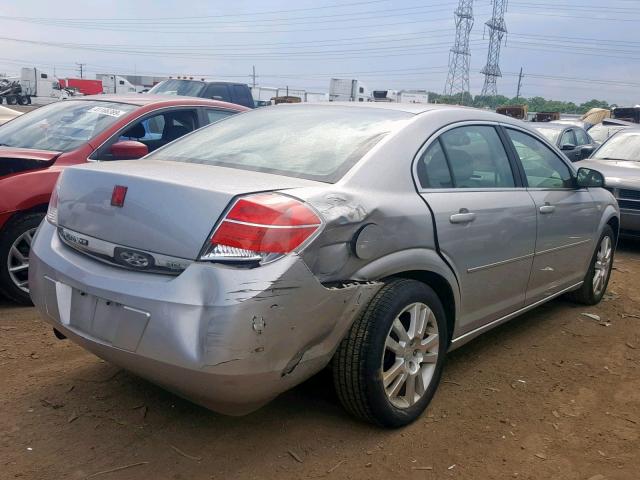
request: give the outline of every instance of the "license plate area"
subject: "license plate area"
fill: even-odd
[[[58,281],[48,279],[50,284],[46,297],[48,315],[82,336],[89,336],[100,341],[128,351],[136,351],[151,315],[145,311],[95,296]]]

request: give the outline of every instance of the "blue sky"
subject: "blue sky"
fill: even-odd
[[[454,38],[453,12],[458,0],[408,1],[374,0],[264,1],[238,0],[233,2],[156,0],[94,2],[71,0],[60,2],[23,0],[0,6],[0,72],[17,73],[21,66],[38,66],[63,76],[77,76],[75,62],[85,63],[89,78],[97,72],[208,76],[206,77],[250,81],[251,67],[255,64],[259,85],[327,91],[330,76],[359,78],[373,89],[419,88],[440,92],[444,89],[449,51]],[[521,94],[581,102],[595,97],[623,105],[640,103],[640,41],[640,12],[636,13],[637,0],[510,0],[505,18],[509,33],[502,47],[501,68],[505,76],[497,82],[499,93],[514,97],[520,66],[525,70]],[[491,0],[474,1],[475,24],[471,36],[471,92],[476,95],[481,90],[483,78],[479,72],[486,61],[487,37],[484,26],[491,13]],[[28,40],[35,43],[16,42],[10,39]]]

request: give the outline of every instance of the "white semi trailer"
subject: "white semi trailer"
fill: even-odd
[[[366,102],[371,101],[371,95],[369,90],[363,83],[356,79],[345,79],[333,78],[330,80],[329,97],[329,101],[345,101]]]

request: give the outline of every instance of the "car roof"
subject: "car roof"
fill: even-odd
[[[458,105],[440,104],[436,104],[381,102],[324,102],[281,104],[269,108],[312,108],[316,106],[338,106],[354,108],[380,109],[398,111],[417,115],[428,112],[439,111],[454,111],[465,112],[481,119],[492,119],[499,122],[522,124],[521,120],[516,119],[488,110]]]
[[[86,101],[84,100],[123,103],[141,106],[157,105],[162,106],[175,106],[179,105],[200,106],[209,106],[227,108],[231,108],[237,110],[247,110],[247,108],[242,106],[226,102],[196,97],[170,95],[148,94],[131,94],[127,95],[117,94],[102,94],[98,95],[75,97],[72,100]]]

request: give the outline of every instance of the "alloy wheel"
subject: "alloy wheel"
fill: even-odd
[[[609,236],[604,236],[601,241],[596,255],[596,259],[594,267],[594,273],[592,281],[594,294],[597,298],[602,294],[606,284],[607,277],[609,273],[612,259],[613,250],[612,241]]]
[[[391,404],[398,408],[407,408],[412,406],[424,396],[435,372],[438,357],[439,337],[437,322],[434,314],[430,308],[423,303],[413,303],[405,308],[394,320],[386,338],[381,367],[383,384],[388,398]]]
[[[10,278],[17,287],[24,292],[29,293],[28,278],[29,258],[29,254],[33,237],[37,228],[32,228],[23,233],[22,235],[18,236],[11,246],[7,260],[8,270]]]

